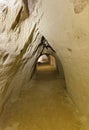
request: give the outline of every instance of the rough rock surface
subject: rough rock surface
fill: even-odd
[[[18,94],[21,86],[23,83],[30,79],[31,76],[34,69],[34,62],[38,56],[40,52],[42,47],[39,47],[35,54],[34,52],[39,44],[40,42],[41,36],[38,31],[38,24],[40,16],[38,17],[38,12],[37,8],[39,7],[35,6],[35,4],[36,1],[30,1],[31,3],[31,5],[26,3],[26,1],[22,0],[8,0],[4,1],[0,0],[0,109],[6,101],[8,97],[11,93],[12,91],[14,98],[13,97],[12,100],[15,99],[16,94]],[[36,5],[39,4],[38,2]],[[33,10],[34,7],[34,12]],[[32,10],[31,8],[32,6]],[[29,9],[30,7],[30,11]]]
[[[6,0],[4,1],[0,0],[0,108],[2,111],[2,107],[10,96],[11,102],[14,102],[18,96],[21,88],[23,85],[31,79],[35,70],[36,62],[40,55],[43,49],[43,47],[40,42],[41,42],[42,35],[39,32],[38,25],[42,15],[41,6],[41,2],[36,0],[12,0]],[[60,68],[60,74],[62,78],[63,76],[63,70],[60,62],[56,54],[51,50],[49,48],[47,53],[49,53],[55,57],[58,62],[57,61],[57,65],[58,71]]]
[[[11,99],[12,101],[16,98],[23,83],[27,82],[31,77],[34,70],[35,64],[34,64],[42,49],[42,47],[37,48],[39,45],[41,37],[38,30],[38,23],[40,22],[39,26],[41,34],[45,35],[55,49],[62,63],[65,75],[67,89],[73,100],[81,111],[85,115],[89,116],[89,59],[89,7],[88,0],[52,0],[51,2],[47,0],[43,0],[43,5],[40,11],[40,2],[37,2],[34,0],[26,2],[25,0],[3,0],[5,1],[0,0],[0,110],[11,93],[12,97]],[[41,15],[43,11],[44,13],[42,20],[40,21]],[[35,50],[38,50],[34,54]]]

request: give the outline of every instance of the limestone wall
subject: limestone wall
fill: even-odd
[[[51,0],[53,1],[47,0],[43,0],[43,5],[42,3],[43,8],[42,9],[44,13],[44,14],[40,23],[40,30],[42,34],[44,34],[47,39],[52,46],[56,51],[61,60],[63,67],[66,81],[67,89],[74,102],[75,102],[77,106],[81,111],[82,112],[87,115],[89,114],[89,5],[88,0]]]
[[[2,110],[2,107],[5,103],[10,95],[12,95],[11,101],[12,99],[12,101],[16,100],[17,95],[18,95],[21,88],[27,81],[28,83],[30,79],[34,70],[35,64],[34,66],[35,61],[39,55],[42,49],[40,46],[36,52],[35,51],[40,43],[41,37],[38,30],[38,24],[40,16],[39,14],[38,16],[38,9],[37,11],[38,5],[39,3],[36,4],[36,7],[34,2],[31,2],[31,5],[34,5],[31,10],[30,4],[23,0],[0,0],[0,110]],[[29,9],[30,7],[31,11]],[[33,10],[34,8],[34,12]]]

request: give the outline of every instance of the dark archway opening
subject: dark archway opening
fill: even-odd
[[[36,52],[40,47],[41,49],[41,51],[35,61],[34,69],[33,74],[34,76],[34,74],[38,74],[40,72],[41,74],[43,70],[43,73],[49,73],[53,75],[57,74],[59,78],[65,79],[64,78],[64,74],[62,65],[57,55],[55,50],[53,49],[45,38],[46,37],[42,36],[41,41],[35,51]]]
[[[37,64],[36,67],[37,72],[38,71],[43,71],[41,70],[48,71],[54,71],[55,70],[56,71],[57,70],[55,57],[49,54],[44,54],[42,55],[38,58]]]

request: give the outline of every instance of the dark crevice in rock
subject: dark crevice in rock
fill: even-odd
[[[13,29],[13,31],[18,24],[20,20],[21,14],[23,7],[21,7],[21,8],[13,24],[12,23],[11,29]]]
[[[68,51],[71,52],[72,52],[72,49],[71,48],[67,48]]]
[[[26,11],[29,17],[29,11],[28,4],[28,0],[23,0],[24,6],[25,4]]]
[[[6,15],[7,15],[8,11],[8,7],[6,7],[1,11]]]
[[[9,55],[10,54],[6,54],[3,58],[3,62],[5,62]]]
[[[29,37],[28,38],[27,42],[24,47],[21,51],[20,55],[23,56],[25,53],[29,45],[32,41],[33,39],[34,33],[36,26],[37,25],[35,25]]]

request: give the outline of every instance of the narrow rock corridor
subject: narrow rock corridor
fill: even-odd
[[[34,76],[30,83],[30,85],[24,85],[18,99],[15,103],[10,104],[9,101],[8,101],[2,114],[0,120],[0,130],[80,130],[81,124],[79,120],[78,112],[77,111],[74,105],[71,100],[67,94],[67,93],[65,90],[65,84],[64,80],[60,78],[55,69],[51,68],[50,70],[50,66],[47,70],[47,66],[46,66],[42,68],[40,67]],[[46,67],[46,71],[45,69]]]
[[[30,0],[0,0],[0,130],[89,130],[89,0]]]

